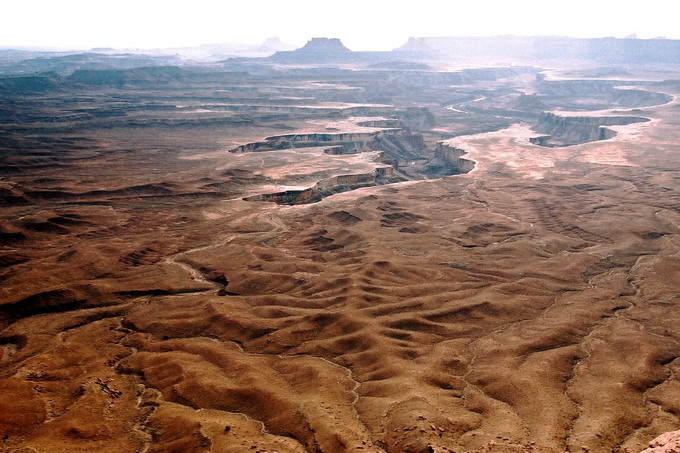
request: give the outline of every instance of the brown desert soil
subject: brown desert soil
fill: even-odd
[[[279,126],[190,129],[152,128],[16,133],[30,147],[44,135],[60,137],[70,154],[46,153],[14,162],[0,181],[3,197],[0,234],[0,452],[500,452],[639,452],[661,433],[680,428],[680,152],[680,104],[675,100],[634,113],[652,121],[615,126],[615,137],[566,147],[540,147],[529,140],[539,134],[524,124],[504,125],[490,132],[456,135],[454,118],[438,125],[447,145],[466,151],[465,158],[476,162],[473,172],[430,179],[398,179],[325,196],[317,202],[291,205],[242,198],[311,184],[340,174],[373,172],[376,157],[362,154],[331,156],[316,148],[235,154],[228,149],[286,131]],[[675,96],[680,86],[668,83],[654,89]],[[311,125],[289,118],[288,126],[300,132]]]

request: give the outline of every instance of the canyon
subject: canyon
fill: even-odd
[[[352,52],[338,40],[312,40],[304,49],[180,66],[169,56],[96,56],[83,68],[74,68],[85,56],[54,55],[48,59],[4,62],[0,76],[0,452],[351,452],[650,453],[673,447],[680,424],[680,335],[677,330],[680,268],[680,73],[669,55],[677,41],[634,43],[584,40],[561,59],[561,49],[576,41],[535,38],[545,58],[525,53],[523,37],[506,41],[513,64],[457,64],[455,50],[468,40],[422,37],[393,52]],[[601,43],[619,51],[605,58],[591,57]],[[637,59],[628,50],[638,47],[657,52]],[[39,66],[49,72],[21,72]]]

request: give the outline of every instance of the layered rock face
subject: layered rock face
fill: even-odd
[[[235,153],[269,151],[302,147],[333,146],[342,146],[345,148],[357,150],[368,150],[369,143],[389,137],[403,137],[408,135],[404,130],[398,129],[387,129],[374,132],[360,133],[308,133],[290,134],[268,137],[264,141],[245,144],[229,150]]]
[[[367,132],[311,133],[290,134],[267,137],[262,141],[252,142],[233,148],[229,152],[236,153],[264,152],[302,148],[324,148],[324,153],[330,155],[353,154],[374,151],[380,151],[382,162],[388,162],[397,166],[402,162],[417,159],[422,159],[426,146],[422,135],[396,126],[401,126],[401,121],[395,120],[378,119],[369,121],[365,120],[357,123],[358,126],[375,129]]]
[[[454,173],[466,173],[470,171],[474,168],[474,161],[461,157],[468,153],[464,150],[460,149],[442,142],[439,142],[435,151],[435,158],[441,159],[442,161],[446,162],[451,166]]]
[[[539,121],[533,128],[537,131],[548,135],[531,140],[536,144],[544,146],[567,146],[612,138],[617,134],[606,126],[624,125],[649,121],[648,118],[632,116],[561,116],[555,113],[545,112],[540,117]]]
[[[376,168],[373,172],[364,174],[340,175],[336,176],[320,181],[311,187],[303,189],[293,189],[280,192],[259,195],[246,198],[247,201],[266,201],[289,205],[304,204],[316,202],[327,196],[360,188],[401,181],[404,179],[394,177],[394,171],[392,167],[387,166]]]
[[[561,105],[571,110],[592,110],[605,109],[613,107],[628,108],[637,108],[663,104],[671,101],[673,97],[667,94],[654,91],[650,83],[644,83],[638,88],[623,88],[629,85],[626,80],[608,79],[570,80],[546,78],[543,74],[539,74],[535,85],[541,96],[548,96],[561,101]]]

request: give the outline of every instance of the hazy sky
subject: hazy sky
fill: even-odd
[[[259,42],[268,37],[278,36],[286,43],[301,45],[312,37],[339,37],[352,50],[388,50],[403,44],[409,36],[488,36],[505,34],[526,35],[562,35],[582,37],[625,36],[635,32],[639,38],[664,37],[680,39],[680,28],[677,24],[678,11],[677,0],[648,0],[633,2],[618,0],[570,0],[566,1],[502,0],[410,0],[406,1],[358,0],[251,0],[219,1],[197,0],[186,1],[128,0],[7,0],[0,7],[0,46],[42,46],[77,48],[106,47],[140,48],[192,46],[207,43],[242,42]]]

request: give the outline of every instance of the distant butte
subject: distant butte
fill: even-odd
[[[270,58],[276,61],[327,62],[341,60],[345,60],[352,56],[353,52],[349,49],[338,38],[313,38],[306,43],[304,47],[291,51],[278,51]]]
[[[352,52],[341,41],[340,39],[336,38],[312,38],[301,48],[296,51],[299,52]]]

